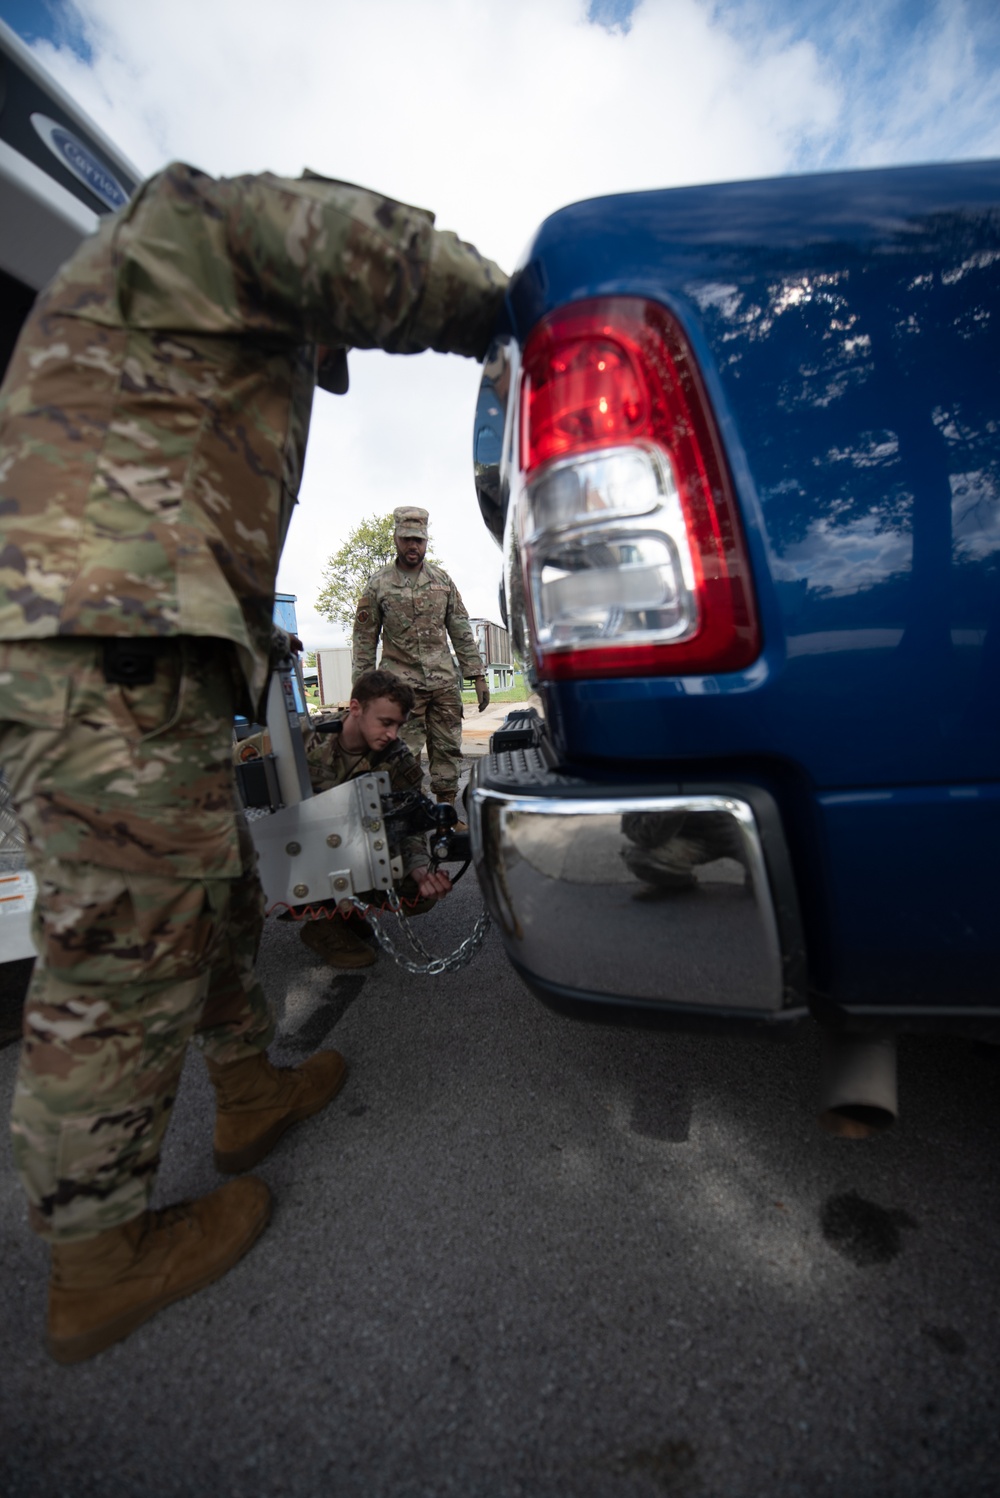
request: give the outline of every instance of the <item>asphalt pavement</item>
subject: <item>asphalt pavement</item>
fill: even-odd
[[[8,1498],[226,1497],[441,1498],[649,1498],[668,1493],[724,1498],[994,1498],[1000,1490],[999,1053],[961,1041],[911,1037],[901,1042],[901,1120],[894,1133],[859,1144],[827,1138],[814,1124],[818,1047],[810,1027],[786,1043],[654,1033],[577,1024],[548,1012],[512,975],[493,932],[471,967],[437,978],[408,975],[384,957],[363,973],[335,973],[305,949],[292,925],[269,922],[260,973],[280,1017],[280,1058],[290,1063],[323,1044],[341,1048],[352,1065],[347,1087],[326,1113],[289,1133],[258,1171],[275,1192],[275,1219],[246,1259],[218,1284],[163,1313],[119,1346],[77,1368],[57,1368],[41,1348],[47,1251],[27,1230],[6,1143],[0,1153],[0,1491]],[[189,1056],[155,1194],[158,1204],[213,1189],[212,1100],[201,1058]],[[427,948],[447,952],[474,926],[480,899],[471,874],[418,928]],[[0,1108],[9,1107],[18,1046],[0,1051]],[[626,958],[610,921],[606,950]]]

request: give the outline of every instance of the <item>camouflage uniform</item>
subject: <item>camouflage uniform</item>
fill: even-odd
[[[426,738],[432,792],[441,798],[454,799],[461,769],[461,739],[462,705],[460,683],[447,643],[450,636],[463,675],[474,677],[483,675],[484,670],[466,610],[455,584],[441,567],[425,561],[417,572],[408,572],[391,563],[368,580],[356,611],[352,645],[352,670],[355,681],[361,673],[374,668],[378,641],[382,640],[381,668],[391,671],[414,689],[415,706],[400,734],[417,757]]]
[[[103,676],[101,642],[85,639],[0,643],[0,695],[8,721],[0,727],[0,754],[26,834],[29,863],[39,883],[32,932],[39,955],[29,995],[12,1121],[15,1164],[28,1194],[30,1224],[45,1236],[66,1241],[118,1225],[145,1210],[188,1039],[196,1032],[208,1058],[224,1065],[268,1046],[274,1025],[253,968],[264,916],[252,845],[243,823],[237,842],[229,745],[238,683],[231,650],[221,643],[179,637],[164,642],[152,684],[111,689]]]
[[[503,295],[503,274],[452,235],[437,232],[431,215],[342,183],[261,176],[219,181],[173,164],[85,242],[34,305],[0,391],[0,642],[0,747],[39,886],[34,923],[41,957],[29,996],[13,1117],[16,1160],[35,1228],[54,1241],[85,1238],[137,1216],[146,1204],[187,1038],[197,1030],[213,1060],[231,1061],[267,1046],[271,1024],[252,969],[261,916],[259,887],[238,837],[230,764],[233,709],[258,702],[266,681],[275,575],[301,472],[319,345],[483,354]],[[154,641],[150,683],[125,685],[109,680],[105,650],[117,636]]]

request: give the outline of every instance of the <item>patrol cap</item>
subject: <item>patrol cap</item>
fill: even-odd
[[[419,507],[403,506],[395,509],[393,513],[395,523],[394,532],[395,536],[402,538],[408,536],[426,540],[428,536],[428,510]]]

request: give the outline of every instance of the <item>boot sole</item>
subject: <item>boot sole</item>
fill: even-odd
[[[70,1365],[87,1360],[126,1338],[141,1325],[172,1304],[207,1287],[234,1267],[253,1245],[270,1222],[273,1202],[269,1196],[266,1210],[245,1238],[238,1243],[224,1260],[205,1272],[197,1279],[154,1301],[132,1310],[90,1331],[71,1338],[57,1339],[47,1336],[46,1343],[50,1356],[60,1365]]]
[[[215,1168],[222,1174],[238,1174],[250,1169],[259,1162],[273,1149],[290,1127],[319,1113],[332,1102],[344,1085],[348,1074],[348,1066],[346,1062],[330,1094],[308,1107],[302,1107],[292,1111],[274,1124],[256,1140],[237,1151],[214,1151]]]

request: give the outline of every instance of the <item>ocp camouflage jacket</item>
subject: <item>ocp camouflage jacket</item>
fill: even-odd
[[[425,561],[417,573],[407,572],[391,563],[367,581],[357,608],[352,641],[352,678],[374,667],[378,640],[382,641],[381,666],[413,686],[433,688],[456,682],[456,673],[448,647],[450,636],[463,676],[475,677],[484,670],[468,615],[457,588],[443,568]]]
[[[276,569],[299,485],[316,373],[316,345],[376,347],[403,354],[427,349],[483,356],[507,283],[501,270],[451,234],[434,230],[432,215],[353,186],[318,178],[291,180],[267,175],[218,180],[176,163],[144,185],[133,200],[83,244],[39,298],[23,329],[0,393],[0,640],[55,636],[200,635],[232,640],[255,702],[266,679]]]

